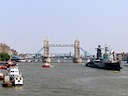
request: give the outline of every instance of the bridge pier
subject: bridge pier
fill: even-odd
[[[77,40],[75,40],[74,45],[74,55],[73,62],[76,63],[82,63],[82,59],[80,55],[80,42],[77,38]]]
[[[49,52],[49,46],[50,48],[49,40],[46,39],[44,42],[44,51],[43,62],[50,63],[51,61],[50,55]]]

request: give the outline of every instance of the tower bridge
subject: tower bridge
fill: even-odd
[[[45,51],[43,53],[43,62],[51,62],[51,61],[50,54],[51,56],[50,51],[50,47],[70,47],[74,48],[74,54],[73,58],[74,56],[73,61],[75,63],[81,63],[82,61],[80,50],[81,51],[83,52],[85,56],[89,56],[92,57],[90,54],[81,47],[80,46],[80,42],[77,38],[74,42],[74,44],[50,44],[49,40],[47,38],[45,41],[44,39],[44,44],[42,48],[41,48],[36,52],[30,55],[31,56],[24,57],[24,59],[28,59],[31,58],[29,59],[34,58],[32,57],[39,55],[37,54],[41,54],[39,53],[43,51],[41,50]],[[13,56],[11,57],[15,57],[17,58],[19,57]],[[20,57],[19,58],[20,60]]]
[[[49,51],[50,53],[50,47],[74,47],[74,55],[73,62],[76,63],[82,63],[82,59],[80,55],[80,42],[77,38],[77,40],[75,40],[74,44],[50,44],[48,39],[44,40],[44,45],[43,49],[44,47],[44,52],[43,57],[44,55],[43,62],[49,62],[47,63],[51,62],[50,55]]]

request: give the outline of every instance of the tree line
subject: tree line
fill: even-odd
[[[8,61],[10,59],[10,55],[7,53],[0,53],[0,61]]]

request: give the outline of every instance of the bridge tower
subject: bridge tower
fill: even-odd
[[[44,51],[43,62],[45,62],[50,63],[51,61],[49,51],[50,43],[49,45],[49,40],[47,38],[44,42]]]
[[[82,58],[80,56],[80,42],[77,38],[77,40],[75,40],[74,45],[74,57],[73,62],[76,63],[82,63]]]

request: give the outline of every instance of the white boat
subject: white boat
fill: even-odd
[[[16,76],[12,78],[9,76],[5,76],[5,77],[2,84],[3,87],[9,87],[16,86],[23,85],[23,79],[22,75],[17,75],[19,76]]]
[[[11,81],[12,79],[13,86],[22,85],[23,85],[23,77],[19,70],[18,66],[10,66],[8,72],[9,70],[9,74]]]
[[[24,59],[20,59],[22,60],[19,60],[19,62],[26,62],[28,61]]]
[[[57,62],[60,62],[60,60],[57,60]]]

